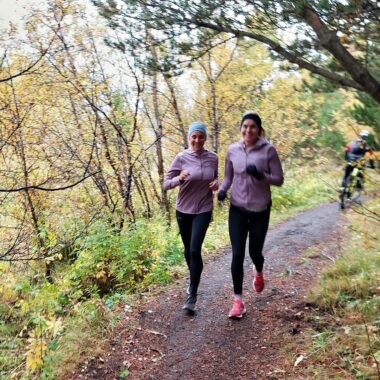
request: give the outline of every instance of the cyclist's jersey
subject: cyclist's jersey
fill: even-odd
[[[369,148],[365,141],[358,139],[360,140],[357,140],[353,141],[346,145],[345,150],[345,159],[348,161],[356,161],[361,158],[364,157],[366,152],[369,151]]]

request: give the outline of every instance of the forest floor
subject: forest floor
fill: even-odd
[[[307,293],[325,266],[331,265],[335,256],[339,254],[345,233],[345,220],[336,203],[328,203],[303,212],[270,227],[264,249],[266,288],[260,295],[252,291],[252,264],[247,254],[245,262],[244,295],[247,312],[242,320],[230,320],[227,315],[232,303],[232,284],[230,272],[231,251],[227,248],[205,262],[195,315],[186,315],[181,308],[186,295],[187,278],[180,279],[160,293],[142,300],[140,304],[132,310],[126,310],[113,336],[102,345],[102,353],[81,365],[75,373],[66,378],[77,379],[111,379],[156,380],[252,379],[302,379],[302,363],[298,366],[294,365],[302,350],[302,334],[308,329],[321,329],[314,316],[319,312],[307,300]]]

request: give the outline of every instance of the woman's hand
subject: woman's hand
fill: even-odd
[[[182,170],[179,175],[179,181],[182,182],[187,178],[190,174],[188,170]]]
[[[213,191],[214,191],[218,190],[219,184],[218,186],[218,181],[216,180],[213,181],[209,183],[209,188]]]
[[[264,175],[262,171],[258,169],[257,169],[256,165],[252,164],[246,167],[246,172],[251,175],[258,180],[262,180],[264,177]]]
[[[219,202],[223,202],[226,198],[227,196],[227,192],[224,190],[219,190],[218,194],[217,195],[218,200]]]

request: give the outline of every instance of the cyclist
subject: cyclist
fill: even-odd
[[[372,152],[368,145],[366,141],[367,137],[369,136],[369,132],[365,130],[362,130],[359,135],[357,139],[348,143],[345,148],[345,159],[348,163],[345,168],[344,174],[341,186],[341,192],[347,186],[347,182],[350,175],[353,170],[353,166],[351,163],[357,161],[365,156],[367,152]],[[359,176],[363,177],[362,173],[358,173]],[[370,160],[372,168],[373,162]]]

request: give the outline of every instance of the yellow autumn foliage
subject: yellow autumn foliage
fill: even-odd
[[[34,372],[43,366],[44,359],[45,353],[47,349],[47,341],[43,338],[32,338],[28,340],[28,344],[26,354],[26,369],[30,372]]]
[[[48,318],[42,318],[42,323],[36,326],[33,330],[29,332],[29,337],[27,340],[27,345],[25,354],[26,360],[26,370],[32,373],[38,371],[42,367],[44,363],[44,359],[49,350],[48,347],[48,343],[51,339],[56,337],[62,330],[63,323],[61,318],[56,318],[52,317]]]

